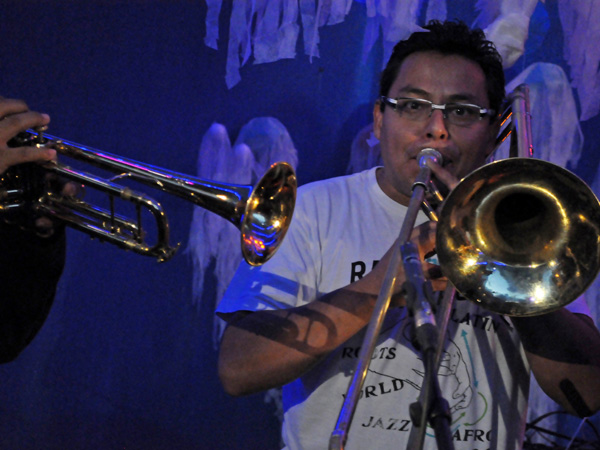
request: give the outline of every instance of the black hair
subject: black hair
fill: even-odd
[[[392,85],[398,75],[401,66],[406,57],[415,52],[436,51],[446,55],[456,54],[462,56],[475,62],[481,67],[486,79],[487,94],[491,109],[499,112],[505,96],[505,79],[502,64],[502,58],[491,41],[487,40],[482,30],[478,28],[470,29],[465,23],[458,21],[444,21],[432,20],[423,28],[430,31],[412,33],[407,39],[397,43],[387,64],[381,75],[380,82],[380,96],[387,96]],[[381,102],[381,110],[386,105]]]

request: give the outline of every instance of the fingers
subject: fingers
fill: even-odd
[[[423,270],[427,279],[433,280],[437,280],[443,278],[444,278],[441,268],[439,265],[432,264],[427,262],[423,262]]]
[[[428,221],[414,228],[411,235],[411,241],[418,246],[421,259],[431,256],[435,250],[436,227],[436,223],[432,221]]]
[[[82,193],[84,189],[83,185],[78,184],[74,182],[68,182],[63,185],[61,192],[61,195],[69,197],[73,197],[77,196],[81,193]]]
[[[422,265],[423,273],[425,278],[431,282],[434,291],[442,291],[445,289],[448,282],[447,278],[443,274],[441,268],[439,265],[429,263],[425,261]]]
[[[441,182],[451,190],[455,188],[458,185],[459,181],[455,176],[438,164],[429,159],[426,162],[428,167],[429,167],[435,176],[437,180]]]
[[[22,113],[29,111],[29,109],[25,102],[21,100],[11,99],[6,99],[0,96],[0,119],[12,115]]]
[[[47,172],[44,177],[49,190],[54,193],[59,194],[64,197],[73,197],[78,196],[84,192],[84,185],[71,181],[66,178],[51,172]]]
[[[12,148],[0,149],[0,174],[10,167],[19,164],[29,162],[47,162],[56,159],[56,151],[52,149],[31,147],[20,147],[16,148]]]
[[[0,98],[0,143],[4,144],[18,133],[29,128],[39,127],[47,125],[50,121],[49,115],[29,110],[25,102],[18,100]]]
[[[11,166],[31,162],[43,163],[57,159],[56,150],[48,148],[40,148],[33,146],[9,147],[9,141],[22,132],[32,128],[45,127],[50,121],[50,117],[46,114],[29,110],[27,104],[21,100],[0,98],[0,175]],[[48,237],[54,234],[57,225],[52,219],[46,216],[35,218],[35,226],[38,236]],[[80,188],[74,183],[61,183],[60,187],[63,195],[76,195]]]
[[[38,236],[43,237],[49,237],[53,235],[55,231],[55,224],[51,218],[44,216],[35,219],[35,230]]]
[[[418,247],[422,262],[423,273],[426,279],[430,280],[434,291],[442,291],[446,288],[447,280],[443,275],[440,266],[427,261],[425,260],[435,254],[436,228],[436,223],[430,221],[422,224],[415,228],[411,236],[411,239]]]
[[[60,197],[73,197],[83,195],[84,190],[84,186],[57,176],[52,173],[47,173],[45,176],[45,189],[57,194]],[[61,225],[61,221],[53,217],[53,213],[48,215],[41,215],[35,218],[34,224],[35,226],[35,231],[38,236],[46,238],[54,235],[56,231]],[[62,208],[62,205],[57,208],[52,208],[55,212]],[[66,207],[65,211],[68,211],[68,207]]]
[[[38,148],[30,146],[10,148],[7,143],[19,133],[28,129],[45,126],[50,122],[50,117],[46,114],[30,111],[25,103],[21,100],[7,99],[0,97],[0,174],[11,166],[27,162],[45,162],[56,159],[56,151],[51,149],[43,148]]]

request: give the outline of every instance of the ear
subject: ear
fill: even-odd
[[[381,105],[379,100],[375,102],[373,109],[373,132],[376,138],[380,139],[382,123],[383,119],[383,113],[381,110]]]

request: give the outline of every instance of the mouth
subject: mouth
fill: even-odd
[[[442,155],[442,158],[441,167],[447,170],[451,171],[454,167],[454,161],[446,156],[447,155]],[[412,158],[417,164],[418,166],[419,160],[418,154],[417,156],[416,156]]]
[[[441,156],[441,167],[446,168],[454,166],[454,162],[449,153],[450,153],[447,149],[443,149],[425,146],[419,149],[413,157],[418,162],[422,151],[427,149],[431,149],[437,151]]]

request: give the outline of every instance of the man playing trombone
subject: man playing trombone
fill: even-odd
[[[392,255],[392,251],[410,199],[413,183],[420,169],[416,159],[424,148],[433,148],[443,156],[443,166],[428,161],[438,183],[454,189],[459,180],[484,164],[495,147],[505,83],[500,56],[480,30],[469,30],[463,23],[433,22],[397,45],[381,77],[380,96],[374,107],[374,132],[380,142],[383,166],[356,174],[310,184],[300,189],[293,221],[279,253],[261,267],[241,266],[216,312],[229,323],[220,344],[219,373],[224,389],[232,395],[243,395],[283,385],[284,419],[282,436],[287,449],[326,449],[347,388]],[[530,369],[546,393],[571,413],[588,416],[600,408],[600,336],[583,301],[579,299],[560,309],[537,317],[505,317],[464,299],[454,303],[438,374],[443,396],[449,403],[454,447],[458,449],[520,449],[524,435]],[[423,364],[411,341],[412,321],[407,317],[403,287],[404,273],[400,266],[395,291],[374,350],[346,445],[348,449],[383,448],[406,448],[412,424],[408,406],[418,398],[423,378]],[[438,266],[425,260],[435,252],[435,224],[419,216],[411,237],[423,262],[423,273],[437,292],[447,285]],[[427,436],[424,448],[437,448],[433,436]]]

